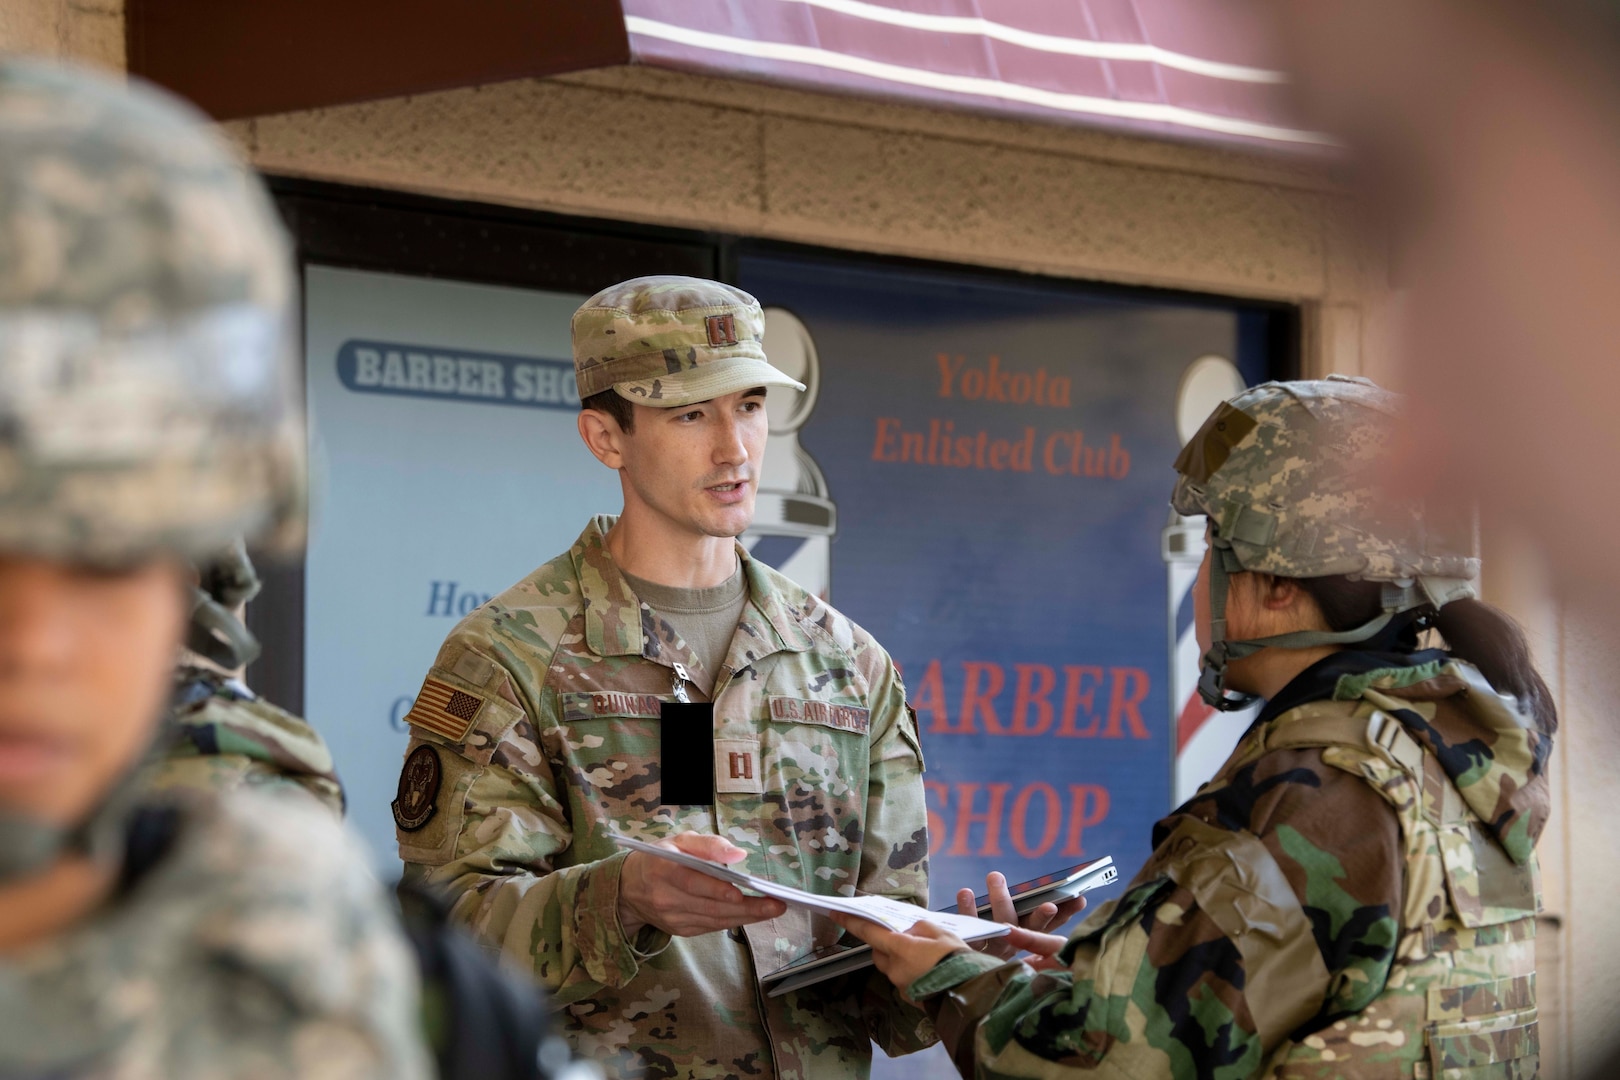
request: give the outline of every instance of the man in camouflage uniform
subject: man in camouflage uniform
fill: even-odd
[[[187,561],[217,552],[237,535],[286,544],[301,531],[301,441],[290,377],[290,258],[264,192],[196,115],[158,94],[74,71],[6,59],[0,67],[0,1076],[123,1077],[301,1076],[414,1078],[432,1075],[420,1022],[415,964],[362,851],[314,804],[252,793],[163,807],[150,802],[138,768],[157,738],[190,605]]]
[[[1477,566],[1412,509],[1380,502],[1366,475],[1391,433],[1395,398],[1364,379],[1261,385],[1220,407],[1180,457],[1173,504],[1182,515],[1208,515],[1211,544],[1199,598],[1206,701],[1236,705],[1228,683],[1269,700],[1218,776],[1154,829],[1155,852],[1124,895],[1089,919],[1043,972],[970,953],[940,930],[895,935],[852,922],[850,928],[875,944],[880,966],[924,1003],[964,1076],[1051,1077],[1532,1077],[1538,1068],[1534,984],[1535,842],[1545,821],[1552,714],[1532,716],[1488,685],[1476,668],[1440,649],[1417,650],[1417,630],[1449,603],[1465,604]],[[1263,612],[1293,611],[1299,580],[1335,575],[1373,581],[1373,618],[1351,629],[1304,628],[1278,616],[1262,636],[1227,640],[1268,625]],[[1227,585],[1245,574],[1244,605]]]
[[[150,780],[156,791],[225,791],[245,786],[308,794],[341,819],[345,810],[344,794],[325,740],[305,721],[258,696],[242,682],[242,670],[259,655],[259,643],[242,622],[242,606],[259,592],[260,582],[240,538],[222,554],[201,564],[184,657],[175,672],[174,698],[167,752]]]
[[[749,526],[765,440],[764,387],[800,386],[766,362],[758,302],[731,286],[689,278],[641,278],[607,289],[583,304],[572,320],[581,436],[596,457],[621,475],[624,515],[591,520],[574,546],[471,614],[447,638],[407,718],[413,730],[394,814],[407,878],[447,888],[459,919],[533,971],[553,993],[577,1050],[603,1060],[611,1074],[685,1078],[865,1076],[873,1038],[892,1054],[920,1049],[935,1038],[925,1018],[870,971],[774,999],[761,996],[758,977],[839,936],[834,925],[613,844],[613,834],[664,841],[810,892],[877,893],[921,904],[927,899],[925,818],[918,737],[894,663],[870,636],[823,601],[748,556],[733,538]]]

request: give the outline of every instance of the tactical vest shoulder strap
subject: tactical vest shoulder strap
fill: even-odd
[[[1277,724],[1264,738],[1267,750],[1341,746],[1372,752],[1388,759],[1410,775],[1422,776],[1425,751],[1394,716],[1376,710],[1369,716],[1356,715],[1352,712],[1335,712],[1312,715],[1309,706],[1285,715],[1287,722]]]

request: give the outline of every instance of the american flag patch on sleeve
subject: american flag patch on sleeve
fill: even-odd
[[[464,742],[485,703],[483,698],[456,688],[430,677],[425,680],[421,690],[404,719],[409,723],[455,742]]]

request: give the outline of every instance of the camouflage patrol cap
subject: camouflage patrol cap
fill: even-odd
[[[127,86],[85,71],[16,59],[0,60],[0,550],[91,562],[121,561],[159,551],[209,556],[238,536],[289,541],[301,536],[303,444],[291,381],[291,263],[288,247],[262,186],[190,107],[142,85]]]
[[[1348,575],[1383,581],[1472,578],[1478,569],[1467,528],[1449,534],[1418,505],[1388,497],[1376,477],[1399,416],[1400,398],[1364,378],[1334,375],[1318,381],[1270,382],[1250,389],[1220,405],[1175,460],[1179,475],[1171,500],[1175,511],[1187,516],[1207,515],[1213,535],[1227,543],[1242,569],[1296,578]]]
[[[577,310],[572,319],[572,338],[578,394],[582,400],[610,389],[632,402],[653,407],[683,406],[760,386],[784,386],[803,391],[806,387],[769,363],[763,347],[764,316],[757,299],[742,290],[716,281],[682,276],[654,276],[628,280],[597,293]]]

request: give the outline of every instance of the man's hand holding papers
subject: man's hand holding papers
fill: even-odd
[[[746,853],[719,836],[685,832],[653,845],[637,845],[624,862],[620,878],[619,919],[626,938],[633,939],[648,924],[676,936],[689,937],[732,928],[780,916],[786,907],[779,899],[746,896],[730,881],[692,867],[690,863],[652,855],[666,851],[706,865],[737,863],[746,858]]]
[[[734,870],[720,863],[738,863],[745,853],[719,837],[684,834],[658,844],[617,836],[614,842],[631,850],[633,862],[637,854],[648,856],[647,864],[666,863],[692,874],[713,879],[722,889],[701,887],[687,877],[677,878],[687,895],[699,897],[714,894],[716,901],[725,902],[727,912],[752,912],[738,903],[771,903],[771,912],[712,927],[720,929],[782,914],[781,904],[806,908],[829,916],[844,915],[897,932],[908,931],[924,919],[942,925],[966,941],[1005,935],[1012,929],[1002,924],[946,912],[936,912],[892,898],[874,895],[856,896],[817,894]],[[769,900],[753,900],[740,892],[745,888]]]

